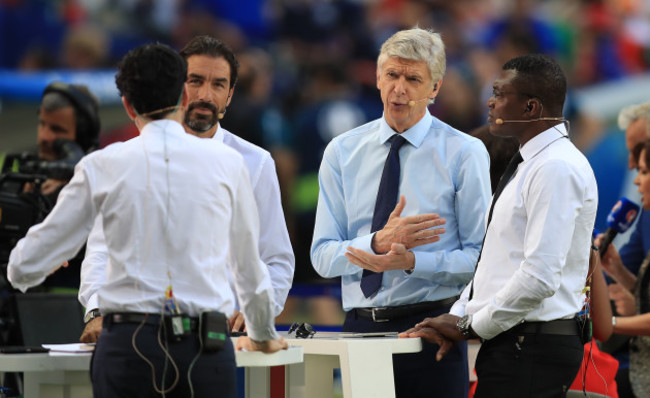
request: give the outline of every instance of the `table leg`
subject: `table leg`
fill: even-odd
[[[268,398],[270,395],[270,382],[269,367],[245,367],[245,398]]]
[[[288,397],[293,398],[330,398],[333,396],[334,384],[333,370],[339,367],[339,360],[337,355],[326,355],[304,354],[304,363],[300,364],[293,364],[288,366]]]
[[[24,397],[53,398],[87,398],[92,396],[92,387],[87,371],[30,371],[24,373]]]
[[[368,342],[368,344],[360,344],[348,345],[347,351],[342,352],[340,357],[341,373],[341,378],[344,398],[395,398],[395,390],[392,360],[392,352],[389,348]]]

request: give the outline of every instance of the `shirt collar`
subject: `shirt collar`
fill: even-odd
[[[562,138],[568,138],[568,134],[566,130],[565,125],[561,123],[546,130],[537,135],[524,144],[524,146],[520,148],[520,152],[524,161],[526,161],[535,156],[553,142]]]
[[[224,142],[224,138],[225,134],[224,133],[224,129],[218,124],[217,126],[217,130],[216,130],[214,135],[213,135],[212,139],[218,140],[220,142]]]
[[[154,129],[172,133],[173,134],[179,134],[179,129],[176,127],[181,127],[180,132],[185,133],[183,128],[181,124],[174,120],[168,119],[161,119],[157,120],[153,120],[149,122],[145,125],[139,135],[145,134],[149,134],[148,132],[151,130],[155,131]]]
[[[430,129],[434,117],[426,110],[424,116],[413,126],[402,133],[401,136],[412,145],[417,148],[420,146]],[[383,114],[382,115],[379,132],[379,140],[382,145],[391,138],[396,132],[388,124]]]

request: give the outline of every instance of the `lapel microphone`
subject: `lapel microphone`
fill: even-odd
[[[506,123],[523,123],[541,121],[558,121],[565,122],[568,120],[563,117],[542,117],[544,118],[539,118],[527,120],[506,120],[499,118],[495,119],[495,124],[500,125]]]
[[[428,98],[424,98],[417,100],[411,100],[408,102],[408,106],[411,107],[415,106],[416,103],[419,102],[427,100],[428,100],[432,99],[430,98],[426,97]]]
[[[416,103],[419,102],[427,100],[431,100],[435,98],[436,97],[432,98],[428,97],[427,98],[423,98],[418,100],[411,100],[408,102],[408,106],[411,107],[415,106]],[[434,92],[438,87],[437,83],[435,83],[433,88]]]
[[[226,101],[226,105],[224,107],[222,111],[218,112],[218,116],[217,114],[219,120],[223,119],[226,113],[228,104],[228,100],[231,96],[231,94],[228,94]]]
[[[226,113],[226,110],[228,110],[224,107],[223,111],[218,112],[217,116],[219,120],[223,119]]]

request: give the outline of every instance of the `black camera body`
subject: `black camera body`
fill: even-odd
[[[0,264],[6,264],[11,250],[20,238],[24,237],[30,227],[42,221],[47,216],[54,206],[58,192],[51,195],[44,195],[41,191],[41,184],[48,179],[68,180],[72,178],[75,166],[84,155],[83,151],[76,142],[70,140],[56,139],[54,145],[54,149],[60,156],[59,160],[48,162],[38,159],[34,154],[28,153],[5,155],[4,165],[0,175]],[[31,189],[24,189],[28,184]]]
[[[40,186],[47,177],[39,174],[27,174],[11,172],[0,175],[0,263],[7,264],[10,252],[19,239],[23,237],[31,226],[42,221],[52,209],[53,205],[52,201],[40,192]],[[27,183],[33,183],[34,189],[30,192],[22,192],[23,186]]]

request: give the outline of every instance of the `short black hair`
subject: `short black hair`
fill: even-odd
[[[503,70],[514,70],[518,73],[515,79],[515,83],[520,91],[526,95],[539,99],[546,108],[553,114],[561,114],[566,96],[567,86],[566,78],[561,68],[557,62],[550,57],[540,54],[529,54],[513,58],[503,65]]]
[[[162,43],[144,45],[129,51],[119,63],[116,78],[117,87],[120,92],[139,114],[150,114],[150,118],[155,120],[163,118],[174,109],[152,113],[178,104],[186,81],[187,69],[187,62],[175,51]]]
[[[202,36],[197,36],[190,40],[180,52],[180,55],[186,60],[193,55],[204,55],[216,58],[223,57],[228,63],[230,67],[230,90],[234,87],[238,78],[239,63],[230,47],[214,37],[207,35],[200,35]]]

